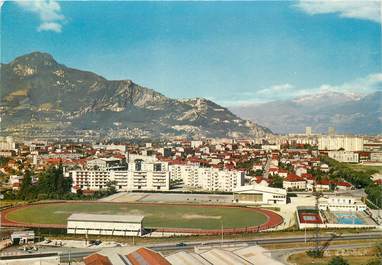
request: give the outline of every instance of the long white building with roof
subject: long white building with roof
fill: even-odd
[[[84,234],[105,235],[128,236],[142,236],[143,227],[142,223],[145,216],[137,215],[119,215],[97,214],[92,214],[74,213],[68,217],[67,222],[67,234]]]

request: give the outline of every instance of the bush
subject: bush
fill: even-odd
[[[339,256],[335,256],[337,257],[332,258],[330,262],[329,261],[328,265],[349,265],[349,264],[346,260]]]
[[[309,250],[305,253],[309,256],[315,258],[322,258],[323,256],[323,252],[324,254],[323,250],[317,249],[312,249],[314,250]]]

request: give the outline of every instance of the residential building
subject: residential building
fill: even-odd
[[[305,190],[307,187],[307,183],[305,179],[301,177],[294,174],[289,174],[283,181],[283,188],[287,190]]]
[[[327,197],[321,198],[318,205],[320,210],[340,211],[345,212],[365,211],[367,208],[366,204],[359,200],[357,200],[353,197],[347,196],[329,196]]]
[[[337,151],[340,149],[344,149],[344,151],[363,151],[363,138],[359,137],[351,136],[320,136],[318,140],[318,149],[321,150],[332,150]]]
[[[244,185],[244,179],[245,175],[244,171],[223,169],[212,167],[200,167],[199,165],[179,164],[173,164],[175,165],[170,165],[171,179],[178,180],[182,180],[185,187],[192,188],[197,188],[210,191],[225,191],[229,192],[238,187]]]
[[[115,186],[118,191],[141,190],[170,190],[170,174],[167,162],[146,162],[141,160],[137,160],[127,164],[127,170],[71,170],[66,172],[66,176],[72,178],[73,182],[73,186],[72,191],[74,192],[79,189],[84,190],[97,190],[105,188],[109,182],[115,182]]]
[[[329,157],[336,160],[340,162],[354,163],[358,163],[359,161],[359,154],[355,152],[347,151],[329,151],[328,154]]]
[[[5,151],[14,150],[16,149],[16,145],[12,137],[8,136],[6,137],[0,137],[0,150]]]

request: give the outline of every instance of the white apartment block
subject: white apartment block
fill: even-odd
[[[178,180],[182,180],[185,187],[192,188],[199,188],[204,190],[213,191],[223,191],[230,192],[236,188],[244,185],[244,181],[245,173],[241,171],[235,170],[228,170],[224,169],[200,167],[197,165],[170,165],[171,179]]]
[[[323,136],[318,139],[318,149],[321,150],[332,150],[336,151],[342,148],[346,151],[363,151],[363,138],[359,137],[349,136]]]
[[[12,137],[8,136],[6,137],[0,137],[0,150],[14,150],[16,149],[16,145],[15,142],[14,142]]]
[[[292,181],[284,180],[283,183],[283,188],[286,190],[306,190],[307,186],[307,184],[305,180],[300,180]]]
[[[363,202],[352,197],[344,196],[330,196],[326,198],[321,198],[318,206],[320,210],[325,210],[336,211],[347,212],[364,211],[368,208],[367,207]]]
[[[357,153],[352,152],[348,151],[329,151],[328,154],[329,157],[336,160],[340,162],[357,163],[359,162],[359,154]]]
[[[382,162],[382,152],[374,152],[370,153],[370,159],[371,161]]]
[[[170,174],[168,164],[167,162],[145,162],[141,160],[136,160],[127,164],[127,170],[73,170],[66,172],[66,176],[72,178],[73,182],[73,186],[72,191],[74,192],[78,189],[98,190],[101,189],[106,188],[108,182],[115,181],[115,186],[118,191],[145,190],[170,190]]]

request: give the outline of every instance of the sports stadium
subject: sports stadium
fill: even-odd
[[[160,203],[132,203],[71,201],[69,202],[51,202],[30,204],[15,207],[4,210],[2,216],[2,226],[40,228],[66,228],[67,218],[74,213],[103,214],[117,214],[140,215],[144,216],[143,226],[146,228],[164,232],[203,234],[211,234],[220,233],[223,226],[225,233],[255,232],[270,229],[280,225],[283,221],[282,217],[273,211],[261,208],[215,205],[166,204]]]

